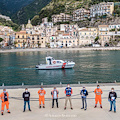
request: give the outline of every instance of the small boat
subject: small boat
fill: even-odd
[[[40,64],[36,65],[36,69],[41,70],[46,70],[49,69],[47,70],[52,69],[60,69],[73,68],[75,64],[75,62],[71,61],[55,60],[53,57],[50,56],[48,57],[46,57],[46,64]]]

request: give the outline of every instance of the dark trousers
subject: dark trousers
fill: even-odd
[[[56,99],[52,99],[52,107],[54,107],[54,100],[56,100],[56,105],[58,109],[58,98]]]
[[[82,104],[84,109],[84,102],[85,104],[85,109],[87,109],[87,105],[86,98],[83,98],[82,96]]]
[[[28,103],[28,108],[30,111],[30,101],[24,101],[24,112],[26,108],[26,103]]]

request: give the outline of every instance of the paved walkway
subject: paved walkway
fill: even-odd
[[[73,87],[73,93],[72,98],[73,110],[70,109],[69,103],[68,101],[68,106],[66,110],[64,110],[64,102],[65,102],[64,98],[65,96],[64,91],[65,87],[58,88],[59,94],[59,108],[55,108],[57,107],[51,108],[52,104],[51,97],[51,92],[52,88],[45,88],[46,92],[46,98],[45,104],[46,108],[43,108],[39,109],[38,95],[37,92],[40,89],[36,88],[32,88],[28,90],[31,92],[31,110],[33,111],[29,112],[27,109],[25,113],[23,113],[23,105],[22,94],[24,91],[25,90],[21,88],[19,89],[9,89],[7,90],[10,96],[10,97],[14,97],[16,98],[10,98],[10,108],[11,114],[7,114],[6,109],[3,116],[0,115],[0,120],[62,120],[60,119],[65,120],[88,120],[119,120],[120,118],[120,86],[116,86],[112,85],[114,86],[101,86],[103,93],[102,98],[103,96],[103,108],[102,110],[99,106],[99,104],[97,108],[94,108],[94,98],[95,96],[93,92],[92,91],[97,87],[93,86],[87,87],[87,89],[89,93],[88,100],[87,98],[88,107],[87,111],[82,110],[80,109],[82,104],[80,95],[79,94],[81,88],[82,90],[82,87]],[[109,103],[107,98],[108,96],[109,90],[110,92],[111,87],[114,87],[116,91],[118,96],[117,101],[117,111],[116,113],[112,112],[108,112],[109,108]],[[0,89],[0,94],[2,91],[2,89]],[[0,106],[1,108],[1,104]]]

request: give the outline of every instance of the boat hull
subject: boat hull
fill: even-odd
[[[73,68],[75,64],[76,63],[70,63],[72,64],[60,65],[36,65],[36,69],[41,70],[46,70],[59,69],[64,69]]]

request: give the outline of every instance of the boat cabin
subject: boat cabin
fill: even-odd
[[[60,64],[65,62],[62,60],[56,60],[52,57],[48,56],[50,57],[46,57],[46,64],[51,65],[56,64]]]

